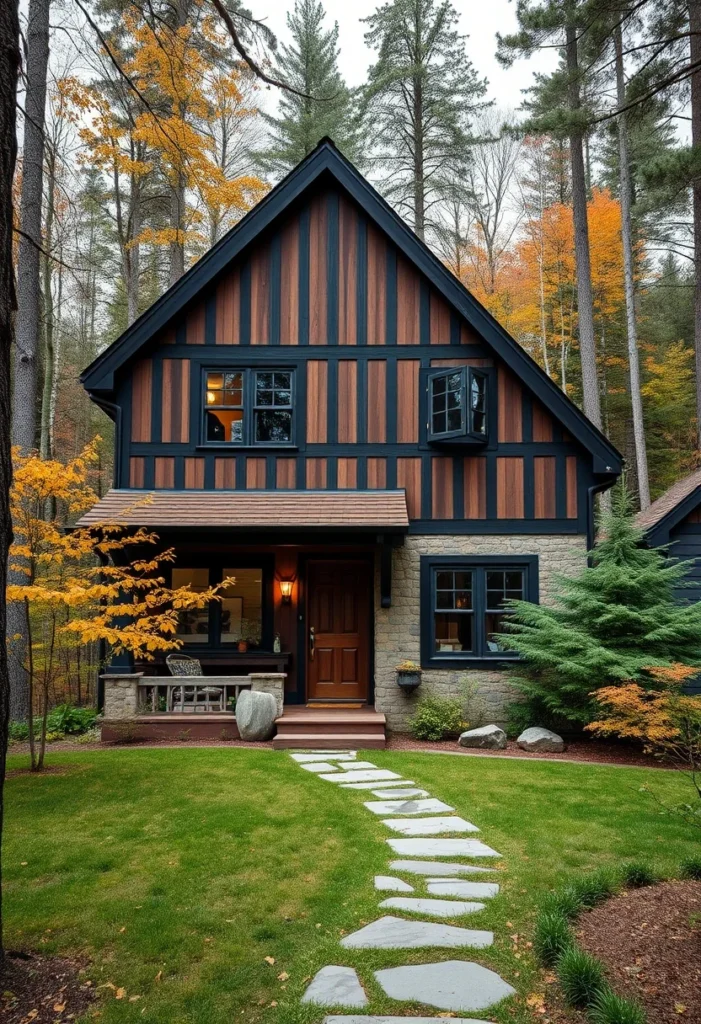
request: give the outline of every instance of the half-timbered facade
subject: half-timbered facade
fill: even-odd
[[[273,664],[286,673],[285,702],[373,702],[396,728],[405,723],[413,702],[396,686],[395,665],[406,658],[422,663],[423,687],[454,691],[466,672],[472,673],[481,703],[498,719],[504,696],[504,655],[495,639],[507,598],[546,599],[555,574],[580,567],[591,539],[593,495],[612,484],[622,465],[617,451],[425,246],[336,149],[326,140],[87,369],[81,378],[87,391],[116,422],[115,487],[84,521],[109,517],[152,526],[178,553],[173,580],[199,587],[231,575],[236,581],[221,603],[182,622],[183,647],[220,672]]]

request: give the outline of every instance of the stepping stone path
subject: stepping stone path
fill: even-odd
[[[335,1006],[364,1007],[369,1002],[361,985],[355,970],[349,967],[339,966],[326,966],[319,971],[307,989],[302,999],[302,1003],[311,1003],[322,1006]]]
[[[378,907],[435,918],[453,918],[484,911],[483,901],[499,894],[498,883],[466,880],[460,876],[494,872],[492,867],[459,862],[453,858],[498,858],[502,855],[483,842],[472,838],[439,838],[444,835],[479,832],[478,827],[454,813],[454,809],[411,781],[366,761],[357,761],[355,751],[317,751],[290,755],[300,766],[322,780],[339,784],[339,788],[371,792],[376,799],[365,802],[365,807],[375,815],[398,815],[382,818],[382,823],[405,838],[386,839],[391,850],[402,859],[390,860],[389,870],[414,876],[414,885],[394,875],[374,876],[375,891],[416,894],[411,896],[389,896],[380,902]],[[418,1002],[447,1011],[484,1010],[516,992],[495,972],[475,962],[463,959],[395,967],[374,972],[376,981],[390,999]],[[459,927],[435,921],[385,915],[340,938],[340,946],[347,949],[481,949],[493,945],[493,932]],[[355,969],[331,964],[319,970],[302,997],[303,1003],[321,1006],[359,1008],[367,1006],[368,999]],[[441,1024],[445,1015],[425,1017],[342,1015],[325,1016],[324,1024],[422,1024]],[[486,1024],[490,1022],[450,1015],[455,1024]]]

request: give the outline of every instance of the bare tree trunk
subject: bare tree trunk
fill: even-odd
[[[696,386],[697,445],[701,449],[701,177],[696,177],[693,182],[692,189],[694,232],[694,329]],[[697,71],[691,75],[691,126],[692,146],[698,151],[701,147],[701,72]],[[701,0],[690,0],[688,7],[689,15],[690,47],[690,63],[697,66],[701,60]]]
[[[170,203],[170,226],[174,233],[174,237],[169,246],[170,263],[169,272],[169,286],[175,284],[184,273],[184,238],[185,216],[185,194],[184,175],[178,174],[178,184],[171,186]]]
[[[13,215],[12,190],[17,152],[16,129],[16,98],[20,57],[18,0],[4,0],[0,5],[0,884],[2,877],[2,832],[4,820],[4,803],[3,798],[10,711],[10,686],[6,645],[2,640],[6,632],[6,594],[8,554],[12,538],[12,525],[9,500],[12,472],[11,451],[11,353],[14,341],[14,313],[17,307],[13,266]],[[4,953],[2,923],[2,904],[0,887],[0,960]]]
[[[650,492],[641,390],[635,301],[634,264],[632,237],[632,215],[631,211],[632,195],[628,147],[627,118],[623,108],[625,104],[625,90],[622,29],[619,21],[615,30],[617,100],[619,108],[618,125],[620,190],[624,268],[624,281],[626,305],[627,337],[633,428],[640,508],[645,509],[650,505]]]
[[[39,351],[40,316],[40,261],[42,214],[45,109],[49,40],[49,22],[50,0],[30,0],[28,15],[25,110],[20,209],[21,234],[18,247],[17,322],[15,343],[12,442],[25,453],[33,449],[36,441],[37,409],[37,363]],[[27,714],[29,697],[28,684],[24,668],[23,640],[12,639],[12,656],[10,662],[11,700],[11,717],[23,721]],[[23,609],[14,602],[7,607],[7,637],[23,637]],[[21,578],[10,572],[10,578],[20,583]]]
[[[414,75],[413,113],[414,127],[414,179],[413,183],[414,203],[414,229],[419,238],[424,239],[425,235],[425,184],[424,180],[423,93],[421,73]],[[420,4],[415,4],[415,45],[416,51],[414,57],[416,66],[421,67],[423,55],[421,54],[422,32]]]
[[[55,212],[56,164],[56,153],[50,149],[47,158],[47,205],[44,244],[44,252],[41,257],[44,334],[43,373],[43,386],[42,391],[39,452],[42,458],[49,458],[51,454],[50,443],[50,412],[54,367],[54,315],[52,285],[53,267],[52,254]]]
[[[577,27],[570,23],[566,29],[566,44],[569,103],[573,124],[569,134],[571,168],[578,306],[578,328],[582,374],[583,408],[586,416],[601,430],[601,412],[597,370],[587,211],[587,193],[583,149],[583,136],[574,119],[581,107],[578,58]]]

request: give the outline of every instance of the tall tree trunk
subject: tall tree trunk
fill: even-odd
[[[170,226],[174,233],[174,237],[169,246],[169,286],[175,284],[184,273],[185,254],[184,237],[185,221],[186,179],[182,169],[185,156],[180,152],[180,166],[175,175],[175,181],[170,184]],[[187,22],[191,0],[176,0],[175,9],[176,30],[181,29]],[[179,111],[179,115],[184,121],[187,111],[183,105]]]
[[[56,156],[54,151],[50,150],[47,157],[47,205],[44,238],[44,252],[41,257],[44,337],[43,368],[43,385],[42,390],[39,451],[42,458],[49,458],[51,454],[50,437],[50,412],[55,360],[54,355],[54,315],[52,285],[53,267],[52,254],[55,214]]]
[[[17,152],[16,131],[16,98],[20,57],[18,0],[4,0],[0,5],[0,884],[2,876],[2,836],[4,808],[3,796],[10,710],[10,686],[6,645],[2,640],[6,632],[6,593],[8,552],[13,537],[9,501],[12,471],[11,458],[11,356],[14,340],[14,315],[16,300],[13,264],[13,217],[12,190]],[[0,960],[3,956],[2,904],[0,888]]]
[[[49,24],[50,0],[30,0],[28,14],[25,109],[20,208],[21,234],[18,247],[17,322],[15,343],[12,441],[24,452],[30,451],[36,443],[37,408],[37,381],[40,323],[40,261],[42,214],[45,108],[49,42]],[[24,648],[22,640],[13,640],[10,667],[11,689],[11,714],[13,719],[24,720],[28,711],[29,690],[24,666]],[[24,619],[22,608],[13,602],[7,608],[7,635],[11,638],[24,636]],[[17,575],[11,572],[11,578],[18,582]]]
[[[414,210],[414,229],[417,235],[423,240],[425,236],[425,202],[423,116],[423,86],[421,73],[417,73],[414,77],[413,108],[414,133],[413,184]],[[415,54],[414,58],[416,67],[421,67],[423,58],[422,49],[422,37],[421,6],[418,2],[415,6],[414,30],[415,34]]]
[[[645,509],[650,505],[650,494],[645,434],[641,390],[635,302],[634,259],[632,239],[632,195],[628,145],[627,117],[623,108],[625,104],[625,90],[622,29],[619,21],[615,29],[617,100],[620,112],[618,118],[620,193],[621,209],[628,352],[633,428],[640,508]]]
[[[694,329],[696,386],[697,445],[701,449],[701,176],[695,178],[692,184],[693,217],[694,225]],[[692,145],[697,151],[701,151],[701,71],[696,71],[691,77],[691,129]],[[688,7],[689,15],[690,47],[690,63],[698,65],[701,61],[701,0],[690,0]]]
[[[576,116],[581,107],[578,56],[577,27],[571,23],[566,26],[566,44],[569,106],[573,125],[569,133],[576,269],[577,273],[578,327],[582,374],[583,410],[596,427],[601,428],[601,410],[598,383],[593,311],[593,303],[587,211],[587,195],[582,132],[576,125]]]

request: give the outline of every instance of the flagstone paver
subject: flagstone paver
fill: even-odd
[[[443,878],[427,878],[427,891],[433,895],[445,897],[474,898],[481,899],[496,896],[499,891],[499,885],[491,882],[475,882],[460,880],[447,880]]]
[[[385,788],[372,790],[373,795],[380,799],[401,799],[403,800],[412,798],[429,797],[428,791],[420,788],[400,789],[397,783],[398,788],[394,790]]]
[[[405,839],[391,839],[385,840],[395,853],[407,857],[493,857],[500,858],[500,854],[479,840],[471,839],[413,838]]]
[[[493,933],[489,931],[471,930],[439,923],[401,919],[391,916],[385,916],[342,938],[340,944],[346,948],[371,949],[392,949],[432,947],[450,948],[461,947],[485,948],[493,943]]]
[[[383,824],[396,832],[410,836],[430,836],[451,833],[480,832],[479,828],[459,816],[440,816],[411,819],[383,819]]]
[[[414,892],[414,887],[401,879],[395,877],[382,875],[376,875],[374,881],[375,889],[379,891],[406,892]]]
[[[399,775],[386,769],[374,769],[376,770],[358,771],[349,773],[337,771],[332,774],[321,774],[319,777],[328,781],[340,782],[343,783],[350,779],[353,783],[364,782],[380,782],[385,780],[400,779]]]
[[[454,960],[439,963],[405,966],[376,971],[375,977],[385,993],[391,998],[405,1000],[414,1000],[446,1010],[480,1010],[488,1007],[515,993],[514,989],[494,972],[478,964]]]
[[[316,762],[321,762],[326,760],[343,761],[351,761],[356,759],[356,753],[352,751],[340,753],[327,752],[329,753],[292,753],[291,758],[301,764]]]
[[[315,773],[338,772],[338,766],[326,761],[319,762],[303,763],[299,765],[304,770]]]
[[[455,808],[435,798],[429,798],[420,800],[391,800],[366,802],[364,806],[377,815],[399,814],[404,815],[411,815],[434,814],[440,812],[452,812]]]
[[[372,789],[379,785],[385,787],[400,787],[415,786],[414,780],[407,780],[397,776],[396,780],[381,780],[358,782],[359,781],[347,782],[342,779],[340,788],[347,789],[361,790]]]
[[[453,900],[399,897],[391,897],[380,903],[380,909],[391,909],[424,914],[434,917],[456,917],[466,914],[476,913],[485,909],[485,903]]]
[[[352,761],[348,762],[339,762],[339,767],[346,771],[353,772],[359,770],[378,770],[378,766],[370,762],[364,761]]]
[[[491,867],[434,861],[395,860],[390,863],[390,869],[394,871],[407,872],[420,875],[436,876],[440,875],[449,876],[457,876],[465,874],[482,873],[493,873],[495,869]]]
[[[353,968],[342,966],[329,965],[322,968],[318,971],[302,998],[302,1003],[311,1003],[322,1006],[336,1006],[363,1007],[367,1005],[368,999],[361,985],[356,972]]]
[[[406,1024],[407,1018],[395,1016],[338,1015],[325,1016],[322,1024]],[[445,1024],[445,1016],[440,1017],[414,1017],[410,1018],[410,1024]],[[459,1018],[451,1017],[450,1024],[492,1024],[492,1022],[470,1018]]]

